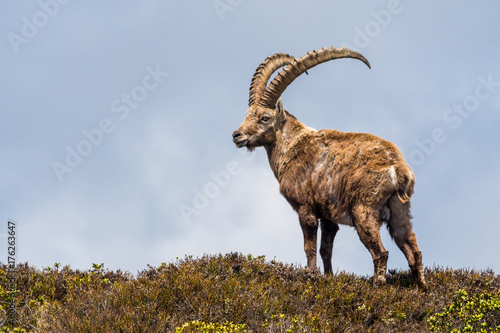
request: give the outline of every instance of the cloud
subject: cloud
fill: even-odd
[[[372,71],[348,59],[324,64],[294,82],[284,95],[285,107],[308,126],[374,133],[395,142],[407,157],[420,148],[426,161],[413,167],[417,180],[413,204],[414,223],[425,264],[500,269],[494,237],[498,233],[494,208],[498,203],[497,148],[500,95],[498,89],[453,130],[443,118],[448,109],[474,95],[479,76],[500,81],[500,68],[496,57],[499,31],[494,15],[499,4],[466,4],[459,6],[399,1],[403,10],[388,17],[390,1],[378,1],[368,5],[324,3],[319,6],[292,1],[288,3],[243,1],[221,17],[211,2],[198,6],[180,3],[122,5],[112,1],[96,11],[95,4],[74,2],[66,3],[16,54],[6,36],[9,32],[22,33],[23,17],[32,20],[40,5],[0,4],[3,65],[0,79],[2,119],[0,126],[1,177],[0,220],[15,219],[19,226],[19,258],[41,267],[59,261],[77,268],[89,268],[92,262],[104,262],[107,267],[136,270],[190,254],[237,251],[305,265],[305,257],[297,216],[281,196],[262,148],[252,155],[240,154],[231,141],[231,133],[241,123],[247,106],[248,89],[254,70],[264,58],[278,51],[300,56],[311,50],[343,43],[358,47],[372,64]],[[334,268],[371,275],[371,258],[352,228],[342,227],[335,240]],[[68,146],[75,150],[89,132],[97,128],[104,117],[112,120],[115,128],[59,183],[50,163],[65,160]],[[390,253],[389,267],[405,269],[408,264],[383,228],[383,241]],[[447,140],[437,144],[428,156],[416,142],[425,143],[437,126],[446,130]],[[169,74],[155,90],[144,89],[145,75],[158,66]],[[198,192],[208,197],[208,204],[200,205],[192,221],[187,223],[178,206],[192,206]],[[113,101],[124,107],[123,94],[136,97],[126,119],[119,119],[126,111],[113,112]],[[370,39],[356,46],[362,37],[360,31]],[[148,97],[142,99],[142,86]]]

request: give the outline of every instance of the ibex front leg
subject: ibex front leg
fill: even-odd
[[[332,274],[332,260],[333,242],[337,232],[339,228],[337,224],[329,220],[321,219],[321,238],[320,255],[321,255],[324,267],[324,274]]]
[[[317,238],[318,222],[317,217],[313,214],[311,209],[307,206],[303,206],[299,208],[298,212],[300,224],[303,232],[304,238],[304,249],[306,254],[307,260],[307,265],[309,269],[317,269],[316,259],[317,249]]]

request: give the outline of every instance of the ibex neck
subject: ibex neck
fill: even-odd
[[[280,131],[276,132],[276,140],[274,143],[265,146],[268,156],[269,162],[274,174],[279,181],[284,167],[288,164],[289,161],[295,157],[300,147],[300,143],[304,135],[306,135],[315,130],[308,127],[299,121],[293,116],[288,114],[285,123]]]

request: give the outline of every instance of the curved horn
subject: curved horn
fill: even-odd
[[[367,59],[359,53],[345,48],[344,47],[338,48],[333,47],[329,48],[324,47],[320,51],[315,50],[302,57],[291,62],[289,65],[279,72],[266,89],[263,98],[259,100],[260,105],[271,108],[274,108],[278,99],[284,91],[298,76],[317,65],[327,61],[342,58],[352,58],[357,59],[365,63],[370,69],[371,67]]]
[[[249,106],[254,104],[258,104],[261,100],[266,89],[267,83],[272,74],[278,69],[291,63],[295,58],[287,54],[277,53],[273,55],[266,58],[264,62],[259,65],[252,79],[250,87],[249,102]]]

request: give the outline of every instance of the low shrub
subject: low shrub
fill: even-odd
[[[491,271],[455,270],[436,267],[425,271],[429,286],[426,293],[418,289],[408,271],[389,270],[386,285],[373,288],[370,278],[342,272],[326,276],[314,271],[272,260],[267,262],[265,257],[232,253],[224,255],[206,255],[200,258],[190,256],[155,267],[150,266],[134,275],[120,270],[111,272],[101,264],[94,264],[90,270],[82,271],[58,264],[40,269],[30,266],[26,263],[18,265],[15,270],[16,282],[14,291],[7,277],[7,266],[0,266],[0,302],[4,331],[50,332],[331,332],[446,331],[467,332],[472,330],[488,332],[498,330],[499,321],[498,308],[500,277]],[[8,310],[13,306],[16,311],[16,322],[8,321]]]

